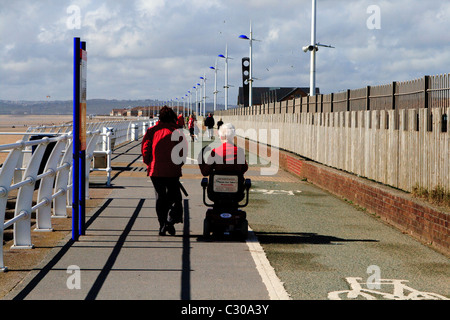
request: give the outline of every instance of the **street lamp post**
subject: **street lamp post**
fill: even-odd
[[[312,0],[312,9],[311,32],[311,44],[302,48],[305,53],[311,50],[310,69],[310,96],[314,96],[316,92],[316,73],[315,69],[316,59],[316,54],[319,46],[325,47],[334,48],[333,46],[329,45],[323,45],[319,43],[316,43],[316,0]]]
[[[240,35],[239,37],[240,39],[249,40],[249,47],[250,45],[249,52],[249,57],[250,61],[249,70],[249,80],[248,78],[249,84],[249,107],[252,107],[252,84],[254,79],[252,73],[253,68],[252,49],[252,42],[255,41],[260,41],[253,38],[252,29],[252,25],[250,21],[250,38],[245,35]]]
[[[204,72],[204,76],[199,78],[203,80],[203,110],[202,115],[205,116],[206,106],[206,83],[207,77],[206,79],[206,75]]]
[[[200,85],[200,83],[197,83],[196,87],[195,85],[194,88],[196,91],[196,102],[195,104],[196,108],[195,106],[196,114],[195,112],[197,118],[199,115],[198,110],[199,112],[198,107],[198,88]]]
[[[188,110],[189,114],[188,115],[192,114],[191,105],[191,92],[190,90],[188,91],[189,97],[188,95],[189,99]]]
[[[221,54],[217,56],[224,59],[225,59],[225,82],[224,86],[225,92],[225,110],[229,109],[228,108],[228,90],[229,86],[228,81],[228,60],[233,58],[228,57],[228,48],[226,44],[226,46],[225,55]]]
[[[311,50],[310,71],[310,96],[314,96],[315,94],[315,71],[316,51],[317,51],[315,47],[316,41],[316,0],[312,0],[312,9],[311,30],[311,43],[314,47],[312,51]]]
[[[214,112],[216,111],[217,99],[217,92],[218,94],[217,87],[217,70],[218,72],[217,65],[217,58],[216,60],[215,67],[212,67],[211,65],[210,69],[214,70],[215,75],[214,88],[213,94],[214,96]]]
[[[185,104],[184,95],[182,98],[181,96],[182,102],[184,104],[180,105],[181,109],[181,112],[178,113],[177,116],[181,113],[184,117]]]

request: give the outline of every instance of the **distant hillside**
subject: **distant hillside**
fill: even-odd
[[[64,101],[16,101],[0,100],[0,115],[3,114],[21,115],[25,114],[46,115],[68,115],[73,113],[73,105],[72,100]],[[161,101],[149,100],[118,100],[96,99],[91,99],[87,101],[87,114],[105,115],[109,115],[112,109],[117,109],[130,107],[143,106],[161,105]],[[208,112],[213,110],[213,104],[207,102],[207,110]],[[219,108],[223,108],[223,106],[219,104]]]
[[[73,105],[72,100],[64,101],[12,101],[0,100],[0,114],[36,114],[40,115],[51,114],[73,114]],[[87,101],[87,114],[109,115],[110,111],[115,108],[121,108],[151,105],[157,103],[157,101],[149,100],[117,100],[95,99],[91,99]]]

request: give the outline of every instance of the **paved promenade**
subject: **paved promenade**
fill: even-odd
[[[158,236],[154,191],[140,156],[140,141],[125,144],[115,150],[112,160],[112,188],[104,188],[105,177],[101,174],[91,175],[92,207],[88,210],[86,235],[73,243],[69,234],[55,246],[36,242],[36,249],[16,254],[23,258],[48,246],[53,248],[45,256],[30,267],[15,266],[10,255],[10,272],[0,276],[1,281],[26,272],[25,278],[4,296],[6,300],[14,299],[137,300],[263,300],[288,299],[299,300],[354,299],[448,299],[450,295],[450,263],[448,258],[360,209],[280,169],[275,176],[260,176],[260,165],[251,165],[246,176],[252,179],[250,203],[246,209],[250,226],[254,231],[247,242],[227,239],[205,240],[202,236],[203,220],[206,208],[202,202],[201,176],[196,164],[188,164],[183,167],[182,183],[190,195],[184,198],[184,224],[176,224],[176,236]],[[381,285],[370,291],[365,291],[370,283]],[[48,239],[49,235],[38,234],[35,239]]]
[[[196,165],[186,165],[183,170],[184,176],[182,182],[189,193],[189,197],[184,197],[184,224],[176,224],[176,236],[158,236],[158,223],[155,211],[155,198],[153,186],[140,159],[140,141],[127,144],[115,150],[112,159],[113,172],[112,177],[112,191],[97,208],[87,215],[87,232],[76,242],[72,242],[70,234],[53,249],[50,253],[5,299],[158,299],[166,300],[211,299],[239,300],[244,299],[269,299],[269,294],[258,271],[249,248],[253,244],[227,239],[208,241],[202,238],[203,219],[206,209],[202,202],[201,175]],[[94,189],[102,184],[103,175],[90,176]],[[75,274],[80,275],[79,288],[72,288],[76,283]]]

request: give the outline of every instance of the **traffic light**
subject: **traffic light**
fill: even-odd
[[[250,67],[250,59],[249,57],[246,57],[242,58],[242,67],[243,87],[243,101],[244,107],[248,107],[249,105],[249,87]]]

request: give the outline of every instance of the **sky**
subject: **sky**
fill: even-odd
[[[88,62],[87,99],[155,99],[166,101],[187,98],[188,91],[193,92],[192,102],[195,98],[195,85],[202,82],[199,77],[206,75],[207,102],[213,102],[215,72],[209,67],[217,65],[218,103],[224,104],[225,60],[218,57],[228,45],[229,106],[236,104],[238,87],[242,85],[241,58],[249,56],[249,41],[237,38],[243,33],[248,36],[251,22],[254,38],[252,55],[254,87],[309,87],[310,67],[310,53],[303,53],[302,47],[311,43],[311,0],[46,0],[0,0],[0,100],[71,100],[73,87],[73,38],[78,37],[87,42]],[[316,85],[323,94],[413,79],[450,72],[450,0],[317,0],[316,26],[316,41],[336,48],[319,48],[316,60]]]

